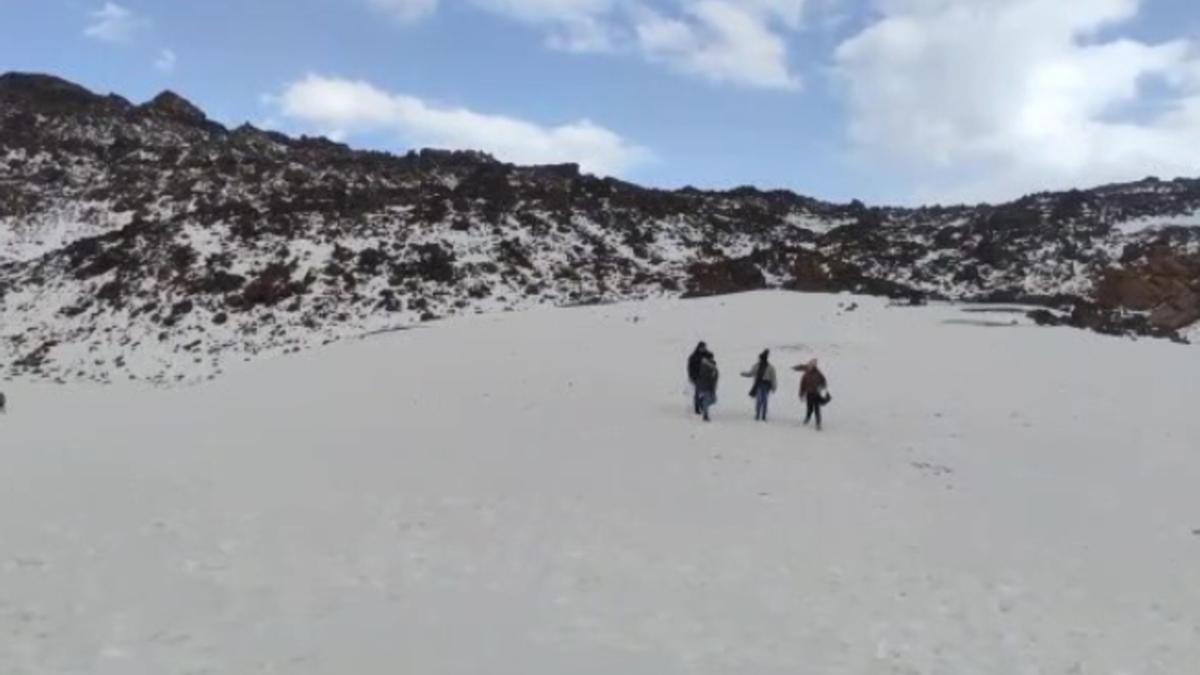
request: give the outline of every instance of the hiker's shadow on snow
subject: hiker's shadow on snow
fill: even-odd
[[[737,410],[718,410],[714,407],[710,412],[711,421],[708,425],[777,428],[792,430],[812,430],[812,425],[803,424],[802,414],[795,416],[784,413],[770,419],[764,424],[755,420],[753,408],[748,406],[745,411]],[[671,403],[660,403],[653,407],[657,416],[704,424],[698,414],[694,412],[686,403],[682,405]]]

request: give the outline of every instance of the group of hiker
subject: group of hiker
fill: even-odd
[[[710,408],[716,403],[719,372],[714,354],[708,349],[705,342],[700,342],[689,358],[687,366],[688,376],[693,388],[694,411],[706,422],[710,421]],[[791,369],[802,373],[798,394],[806,407],[805,426],[815,420],[816,429],[820,431],[822,424],[821,409],[832,400],[828,390],[828,381],[819,368],[817,359],[795,366]],[[775,369],[770,362],[770,350],[764,350],[751,368],[739,374],[753,380],[749,395],[755,400],[755,420],[767,422],[770,396],[777,390],[778,381]]]

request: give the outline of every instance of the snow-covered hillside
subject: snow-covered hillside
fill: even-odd
[[[1200,179],[1148,180],[1081,191],[1033,194],[1008,204],[906,209],[830,203],[780,190],[658,190],[585,174],[575,165],[518,167],[475,152],[416,151],[401,155],[359,151],[323,139],[293,138],[247,126],[226,130],[180,96],[167,92],[140,106],[45,75],[0,74],[0,364],[5,375],[67,381],[196,381],[222,373],[230,364],[441,318],[497,311],[775,288],[825,292],[846,290],[915,300],[1018,301],[1054,308],[1040,320],[1114,333],[1177,337],[1200,318]]]
[[[1064,328],[1032,328],[1018,312],[968,312],[952,307],[891,308],[875,297],[760,293],[460,318],[237,367],[213,383],[169,391],[136,384],[52,386],[26,382],[6,385],[10,412],[0,420],[0,672],[15,675],[510,673],[756,673],[1013,675],[1034,673],[1182,675],[1200,664],[1200,416],[1200,351],[1166,342],[1121,340]],[[801,427],[790,370],[766,426],[752,422],[747,381],[735,376],[768,346],[780,367],[819,356],[835,396],[824,433]],[[724,373],[713,424],[692,417],[682,375],[686,353],[703,337],[714,348]]]

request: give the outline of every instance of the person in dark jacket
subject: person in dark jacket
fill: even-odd
[[[698,380],[702,362],[706,356],[710,358],[714,355],[707,348],[705,342],[701,341],[688,359],[687,369],[689,382],[693,385],[693,394],[694,410],[695,414],[701,414],[701,391],[697,382]]]
[[[804,373],[801,379],[799,393],[800,397],[806,404],[806,416],[803,424],[807,425],[815,417],[817,431],[822,429],[821,408],[831,400],[827,390],[828,384],[826,377],[819,369],[817,360],[813,359],[806,364],[797,365],[792,369]]]
[[[714,357],[711,352],[706,352],[700,361],[698,368],[696,382],[697,395],[701,414],[705,422],[710,421],[709,410],[716,402],[717,398],[716,393],[719,373]]]
[[[767,421],[768,404],[770,395],[775,391],[777,383],[775,368],[769,362],[769,350],[764,350],[760,355],[757,363],[747,371],[740,374],[744,377],[753,378],[753,384],[749,395],[755,399],[756,405],[756,421]]]

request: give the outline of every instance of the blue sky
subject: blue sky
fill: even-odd
[[[1035,190],[1159,176],[1200,175],[1200,36],[1200,10],[1193,0],[540,0],[120,0],[0,0],[0,69],[48,72],[139,101],[170,87],[229,125],[247,121],[293,133],[325,133],[358,146],[402,151],[421,146],[477,147],[518,162],[577,161],[590,170],[657,186],[782,187],[827,199],[903,203],[1004,199]]]

